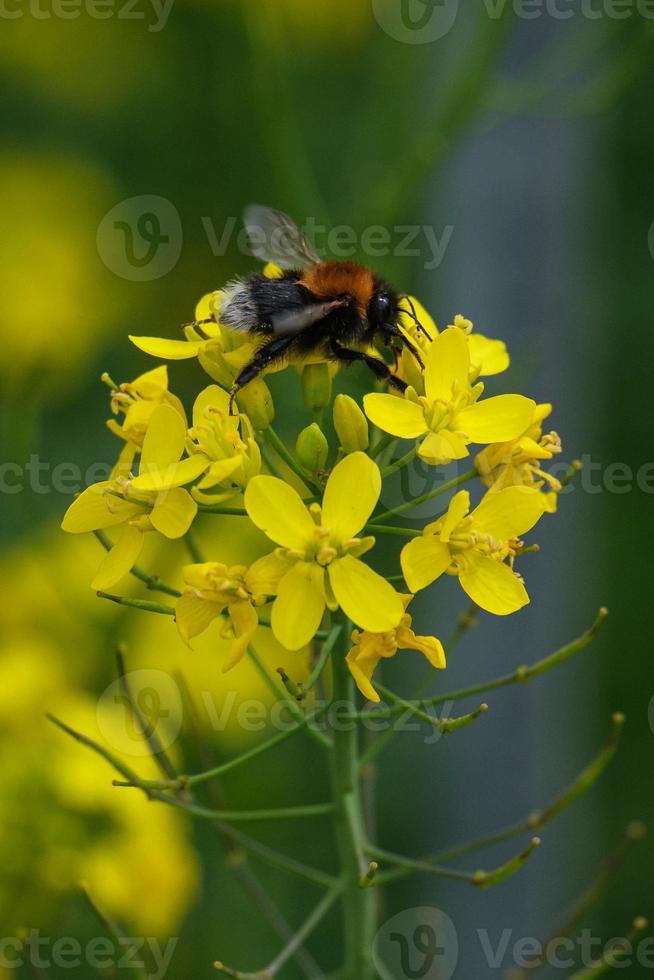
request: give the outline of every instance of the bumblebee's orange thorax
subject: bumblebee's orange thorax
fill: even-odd
[[[323,299],[345,295],[351,296],[354,300],[361,315],[365,315],[369,303],[374,291],[374,277],[372,272],[364,266],[353,262],[328,261],[317,265],[307,270],[300,282],[318,298]]]

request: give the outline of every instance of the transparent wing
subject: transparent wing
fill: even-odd
[[[256,257],[265,262],[271,262],[286,270],[305,269],[319,263],[321,259],[295,222],[287,215],[280,211],[260,205],[254,204],[246,207],[244,214],[244,223],[249,236],[251,249]]]

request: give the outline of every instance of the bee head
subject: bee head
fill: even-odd
[[[371,327],[376,330],[395,322],[397,311],[397,301],[395,296],[391,289],[384,284],[380,284],[373,294],[369,302],[367,310],[367,315],[368,321]]]

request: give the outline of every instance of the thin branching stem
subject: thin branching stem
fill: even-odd
[[[503,882],[520,870],[541,842],[539,837],[534,837],[528,847],[501,865],[491,871],[479,870],[471,872],[448,868],[425,861],[409,858],[372,846],[367,849],[372,856],[394,865],[406,875],[421,874],[464,881],[479,888],[490,888]],[[375,878],[378,885],[397,878],[392,872],[379,872]]]
[[[423,494],[373,517],[369,523],[374,525],[393,516],[397,516],[409,511],[422,504],[447,493],[461,485],[474,479],[479,475],[476,469],[473,468],[457,477]]]

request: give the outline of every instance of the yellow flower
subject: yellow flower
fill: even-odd
[[[470,380],[475,381],[481,376],[490,376],[503,372],[509,367],[510,359],[504,342],[473,332],[473,322],[461,315],[455,315],[453,326],[460,328],[466,337],[470,356]],[[400,325],[426,360],[431,345],[439,333],[435,322],[419,301],[414,296],[401,301]],[[401,356],[397,372],[400,377],[410,385],[420,394],[424,394],[424,383],[422,375],[414,357],[405,349]],[[413,315],[414,313],[420,323],[419,328]]]
[[[422,536],[411,541],[404,547],[401,557],[402,570],[409,589],[413,592],[423,589],[445,573],[458,576],[462,588],[477,605],[489,612],[499,615],[512,614],[530,601],[524,585],[512,567],[513,558],[520,550],[519,536],[532,528],[542,516],[544,508],[543,495],[537,490],[524,487],[512,487],[488,492],[474,511],[470,513],[470,494],[462,490],[454,496],[445,515],[425,528]]]
[[[220,503],[232,498],[243,490],[251,478],[261,471],[261,454],[248,418],[244,415],[229,415],[229,395],[217,385],[210,385],[195,400],[193,411],[193,426],[189,433],[191,440],[189,447],[193,454],[192,458],[204,458],[206,465],[204,475],[193,492],[197,500],[209,503]],[[209,495],[202,491],[214,489],[218,491]]]
[[[208,562],[186,566],[182,571],[186,585],[182,597],[176,602],[176,622],[181,637],[187,644],[196,636],[204,632],[215,618],[225,618],[220,635],[224,638],[234,637],[228,660],[222,669],[223,673],[235,666],[243,656],[259,622],[256,607],[266,602],[268,589],[274,588],[276,581],[271,582],[268,572],[270,561],[266,557],[254,563],[250,569],[240,565],[230,567],[220,562]]]
[[[418,395],[414,389],[408,388],[403,399],[383,392],[364,396],[364,407],[370,420],[383,430],[401,438],[417,438],[425,436],[418,449],[418,455],[429,464],[439,464],[466,457],[469,453],[468,444],[473,442],[486,444],[511,440],[524,431],[534,417],[535,401],[520,395],[501,395],[479,401],[484,389],[482,382],[472,385],[470,379],[471,366],[470,351],[464,332],[453,325],[436,337],[428,349],[424,376],[425,396]]]
[[[380,633],[353,631],[352,636],[353,646],[347,655],[347,664],[360,692],[370,701],[379,702],[380,698],[372,684],[372,677],[380,660],[393,657],[400,649],[419,650],[434,668],[443,669],[446,665],[445,653],[441,641],[434,637],[417,636],[412,628],[412,617],[405,611],[397,628]],[[400,597],[406,609],[414,596],[402,594]]]
[[[562,450],[560,437],[553,431],[543,435],[542,423],[550,415],[552,407],[549,403],[536,406],[532,422],[517,439],[489,446],[476,456],[475,465],[484,484],[496,490],[511,486],[526,486],[539,489],[547,485],[549,489],[544,495],[545,509],[550,513],[556,511],[558,492],[561,488],[560,481],[541,468],[541,461],[550,459]]]
[[[134,479],[121,473],[111,480],[99,482],[87,488],[69,507],[62,523],[62,529],[72,533],[82,533],[124,524],[121,534],[102,562],[92,582],[92,588],[99,590],[110,588],[134,567],[143,546],[144,533],[154,529],[171,539],[183,536],[188,530],[197,512],[197,505],[181,484],[189,482],[206,468],[206,459],[197,460],[193,456],[178,463],[184,450],[186,426],[178,411],[169,404],[160,404],[153,413],[143,442],[140,464],[140,476]]]
[[[167,403],[176,409],[186,425],[186,416],[181,401],[168,390],[168,370],[166,364],[138,376],[134,381],[123,383],[111,390],[111,408],[114,416],[123,415],[122,424],[114,418],[107,420],[107,427],[117,436],[126,442],[121,454],[118,468],[124,471],[129,471],[135,455],[141,448],[152,415],[158,404]]]
[[[381,488],[381,476],[378,466],[362,452],[354,452],[338,463],[329,477],[321,506],[313,503],[308,509],[297,492],[281,480],[268,476],[258,476],[251,480],[245,492],[245,505],[251,519],[272,541],[281,546],[271,559],[278,562],[279,579],[271,620],[274,635],[289,650],[299,649],[311,639],[319,627],[326,605],[331,609],[341,608],[350,619],[366,631],[382,632],[396,627],[403,613],[402,601],[391,585],[359,559],[374,545],[374,537],[358,538],[354,536],[365,526],[377,503]]]

